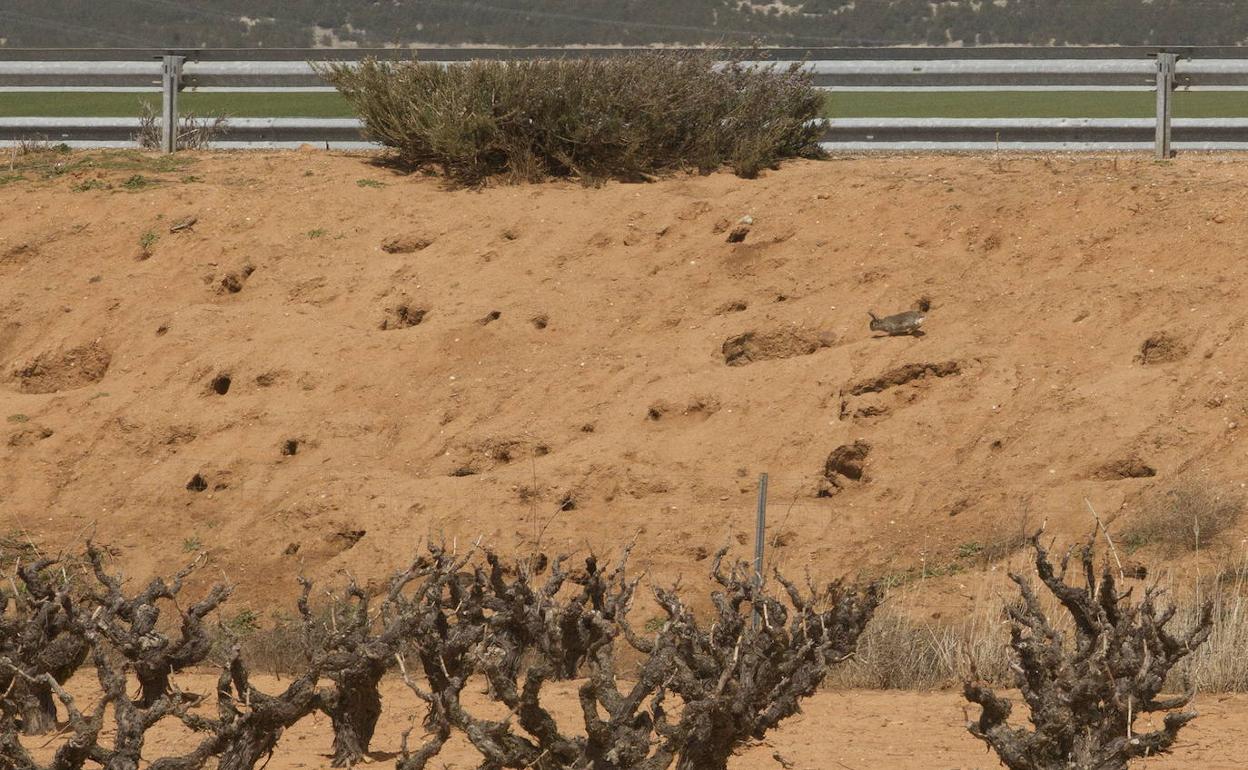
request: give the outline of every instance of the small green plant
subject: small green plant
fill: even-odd
[[[967,570],[965,565],[955,561],[946,563],[938,562],[926,562],[887,573],[878,578],[880,585],[887,589],[899,588],[915,582],[930,579],[946,577],[959,574]]]
[[[55,162],[49,165],[41,167],[41,174],[44,180],[50,180],[58,178],[75,170],[78,164],[67,162]]]
[[[154,184],[156,180],[153,180],[140,174],[135,174],[126,179],[121,185],[125,190],[136,191],[144,189]]]
[[[199,183],[204,181],[202,177],[195,175],[186,175],[180,178],[180,182],[187,184],[195,183]]]
[[[962,559],[972,558],[980,554],[984,549],[983,545],[974,541],[971,541],[960,544],[957,548],[956,553],[957,558]]]
[[[309,169],[310,170],[305,170],[303,174],[304,177],[310,177],[314,176],[314,172]]]
[[[159,239],[159,235],[152,229],[148,229],[139,237],[139,245],[144,255],[150,255],[153,248]]]
[[[661,616],[656,616],[648,618],[644,625],[644,629],[647,633],[654,634],[660,632],[663,628],[666,622],[666,618]]]
[[[383,182],[371,179],[357,179],[356,182],[357,186],[364,188],[382,188],[386,186]]]
[[[987,533],[983,541],[967,541],[958,545],[954,553],[958,566],[970,568],[985,567],[1007,559],[1028,544],[1029,538],[1021,529],[1009,531],[1013,528],[1007,528]]]
[[[184,539],[182,546],[184,552],[191,553],[200,551],[203,547],[202,543],[198,537],[194,536]]]
[[[252,609],[243,609],[230,618],[226,620],[224,624],[227,630],[237,637],[247,636],[259,630],[259,617]]]
[[[12,414],[7,417],[7,421],[11,423],[24,423],[30,420],[27,415],[19,413],[15,413],[17,414]]]
[[[312,230],[307,233],[307,237],[310,239],[314,239],[323,237],[328,232],[322,228],[318,228]]]
[[[178,170],[189,161],[174,155],[158,155],[151,163],[152,170],[158,173],[168,173]],[[179,147],[183,146],[185,142],[179,141]],[[180,141],[184,137],[179,137]]]
[[[26,180],[26,176],[19,174],[0,174],[0,188],[8,184]]]
[[[70,188],[72,192],[85,192],[93,190],[104,190],[111,189],[111,185],[103,180],[96,178],[91,178],[73,185]]]

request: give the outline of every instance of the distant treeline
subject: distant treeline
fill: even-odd
[[[1243,0],[807,0],[743,2],[739,0],[299,0],[8,0],[0,5],[0,45],[12,47],[304,47],[316,45],[501,44],[511,45],[760,43],[805,46],[868,45],[1086,45],[1236,45],[1248,39],[1248,3]]]

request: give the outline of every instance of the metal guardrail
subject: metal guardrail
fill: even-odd
[[[830,90],[896,88],[914,89],[949,88],[976,90],[986,87],[1007,87],[1014,91],[1041,88],[1151,89],[1155,84],[1156,66],[1152,60],[1079,60],[851,61],[810,61],[805,67],[813,74],[815,86]],[[54,89],[91,91],[107,88],[152,90],[162,73],[162,62],[66,62],[0,61],[0,90]],[[266,90],[309,89],[332,91],[307,61],[182,61],[181,84],[184,89],[221,89],[262,88]],[[787,60],[754,61],[757,66],[787,66]]]
[[[1248,119],[1172,119],[1174,89],[1248,89],[1248,50],[1235,48],[1149,49],[1145,48],[829,49],[768,49],[756,66],[783,66],[803,60],[817,87],[828,90],[963,91],[1119,90],[1156,92],[1155,119],[937,119],[933,118],[835,119],[826,121],[825,147],[832,150],[1138,150],[1151,146],[1158,157],[1169,157],[1173,149],[1248,149]],[[333,91],[316,73],[309,60],[357,60],[368,55],[453,63],[474,59],[510,60],[567,56],[615,56],[638,49],[387,49],[369,51],[329,49],[259,51],[123,50],[18,51],[0,48],[0,91],[161,91],[163,147],[172,152],[179,94],[185,91]],[[227,146],[277,146],[313,142],[361,148],[360,123],[352,119],[232,118]],[[126,144],[138,129],[137,118],[0,118],[0,143],[36,135],[77,145]]]
[[[824,144],[829,150],[851,152],[876,151],[1147,151],[1155,147],[1155,121],[1151,118],[1119,119],[1058,118],[990,119],[929,118],[846,118],[825,122]],[[213,145],[222,148],[282,148],[308,143],[343,149],[366,149],[377,146],[361,139],[362,122],[353,118],[231,118],[227,135]],[[79,146],[104,147],[132,147],[140,125],[137,118],[114,117],[110,118],[8,118],[0,122],[16,136],[38,136]],[[1224,119],[1173,119],[1173,129],[1183,140],[1171,142],[1175,151],[1235,150],[1248,148],[1248,117]]]

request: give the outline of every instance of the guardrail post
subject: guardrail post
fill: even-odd
[[[1172,157],[1171,139],[1172,135],[1172,107],[1177,55],[1172,53],[1160,53],[1157,58],[1155,157],[1160,160]]]
[[[186,57],[174,55],[166,55],[161,58],[163,62],[162,77],[162,103],[161,146],[162,152],[168,154],[176,151],[178,116],[177,100],[181,85],[182,67]]]

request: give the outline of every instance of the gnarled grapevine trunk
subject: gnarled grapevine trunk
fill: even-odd
[[[29,735],[43,734],[55,730],[57,713],[54,688],[69,679],[86,659],[90,647],[78,618],[78,610],[71,597],[65,580],[49,576],[46,571],[57,561],[45,559],[24,565],[18,571],[26,591],[12,597],[12,612],[8,595],[0,591],[0,658],[5,659],[0,674],[0,711],[9,717],[20,720],[22,733]]]
[[[233,588],[224,584],[214,585],[203,598],[182,612],[181,633],[176,639],[169,636],[158,627],[163,603],[177,608],[177,599],[185,580],[202,561],[198,559],[175,574],[170,583],[159,577],[152,580],[144,590],[129,597],[123,592],[123,581],[105,570],[103,550],[88,542],[87,555],[97,582],[106,591],[99,599],[100,607],[91,616],[89,624],[112,644],[130,664],[140,684],[139,707],[150,708],[162,698],[172,694],[171,675],[175,672],[204,662],[212,650],[213,638],[204,626],[204,618],[219,607],[231,594]]]
[[[321,709],[330,716],[334,734],[332,767],[346,767],[356,764],[365,757],[382,710],[378,684],[386,668],[384,662],[364,661],[372,665],[353,666],[350,670],[331,675],[337,685],[334,691],[320,693]]]
[[[396,660],[408,687],[426,704],[424,741],[409,751],[406,734],[397,770],[426,770],[452,736],[460,735],[481,754],[481,769],[580,770],[684,770],[725,770],[732,751],[748,738],[760,738],[816,690],[829,668],[848,656],[879,600],[878,591],[837,583],[803,592],[777,575],[785,593],[768,592],[744,563],[722,573],[722,550],[711,573],[723,589],[713,594],[714,616],[701,623],[674,591],[655,590],[666,617],[661,629],[644,640],[626,622],[639,579],[625,577],[625,557],[609,572],[591,555],[577,571],[564,572],[562,559],[507,564],[490,552],[483,566],[469,567],[476,549],[460,557],[436,547],[393,578],[384,602],[370,612],[368,594],[352,580],[341,603],[321,623],[308,606],[312,583],[304,579],[299,605],[305,670],[280,693],[270,694],[253,687],[236,643],[216,684],[216,716],[205,715],[174,687],[170,674],[207,656],[212,638],[202,621],[230,593],[219,585],[185,612],[175,600],[189,567],[168,583],[158,578],[137,594],[124,593],[125,580],[104,571],[104,551],[88,546],[100,592],[81,610],[31,572],[32,615],[0,612],[0,662],[13,673],[0,672],[0,770],[173,770],[254,770],[271,758],[284,731],[317,710],[331,717],[334,767],[364,762],[382,711],[379,681]],[[31,759],[16,734],[18,725],[44,729],[60,703],[67,710],[69,736],[52,763],[42,767]],[[86,646],[92,653],[102,695],[90,719],[79,713],[56,677],[71,675]],[[148,730],[164,719],[180,722],[202,738],[193,750],[180,756],[144,757]],[[561,725],[549,702],[549,680],[586,675],[578,691],[581,725]],[[485,718],[460,701],[465,685],[484,680],[504,719]],[[621,676],[614,647],[621,638],[642,654],[640,665]],[[156,623],[164,606],[176,608],[183,621],[181,637],[170,636]],[[404,654],[414,655],[424,675],[423,689],[408,677]],[[669,717],[663,703],[670,692],[679,696],[683,707]],[[112,729],[100,740],[105,710],[112,715]],[[131,672],[140,682],[139,698],[131,700]]]
[[[167,697],[171,693],[170,678],[170,669],[162,667],[135,665],[135,677],[139,679],[140,691],[139,698],[136,704],[144,709],[150,707],[163,697]]]
[[[251,686],[248,672],[235,649],[229,666],[223,673],[218,684],[218,704],[222,717],[217,727],[219,747],[218,770],[253,770],[261,760],[272,754],[282,733],[318,708],[318,694],[315,686],[320,672],[314,667],[292,682],[281,695],[268,695]],[[229,694],[232,683],[236,696]]]
[[[17,682],[10,697],[16,703],[21,722],[22,733],[26,735],[43,735],[56,729],[57,710],[51,689],[46,684],[39,682]]]
[[[1157,608],[1158,588],[1149,586],[1138,603],[1131,600],[1131,591],[1120,592],[1108,562],[1098,580],[1094,566],[1091,541],[1080,550],[1081,586],[1066,581],[1071,552],[1067,552],[1056,570],[1036,534],[1032,539],[1035,572],[1072,621],[1073,640],[1054,626],[1028,580],[1011,573],[1023,600],[1009,608],[1014,679],[1030,712],[1032,730],[1008,724],[1012,704],[976,678],[965,683],[965,698],[981,706],[980,718],[966,725],[969,732],[990,746],[1010,770],[1126,770],[1129,760],[1166,753],[1176,740],[1179,730],[1197,715],[1193,712],[1176,711],[1189,703],[1191,694],[1158,698],[1173,667],[1208,639],[1212,629],[1212,604],[1205,605],[1197,625],[1179,637],[1166,630],[1176,610]],[[1161,729],[1136,733],[1132,726],[1140,714],[1166,712]]]

